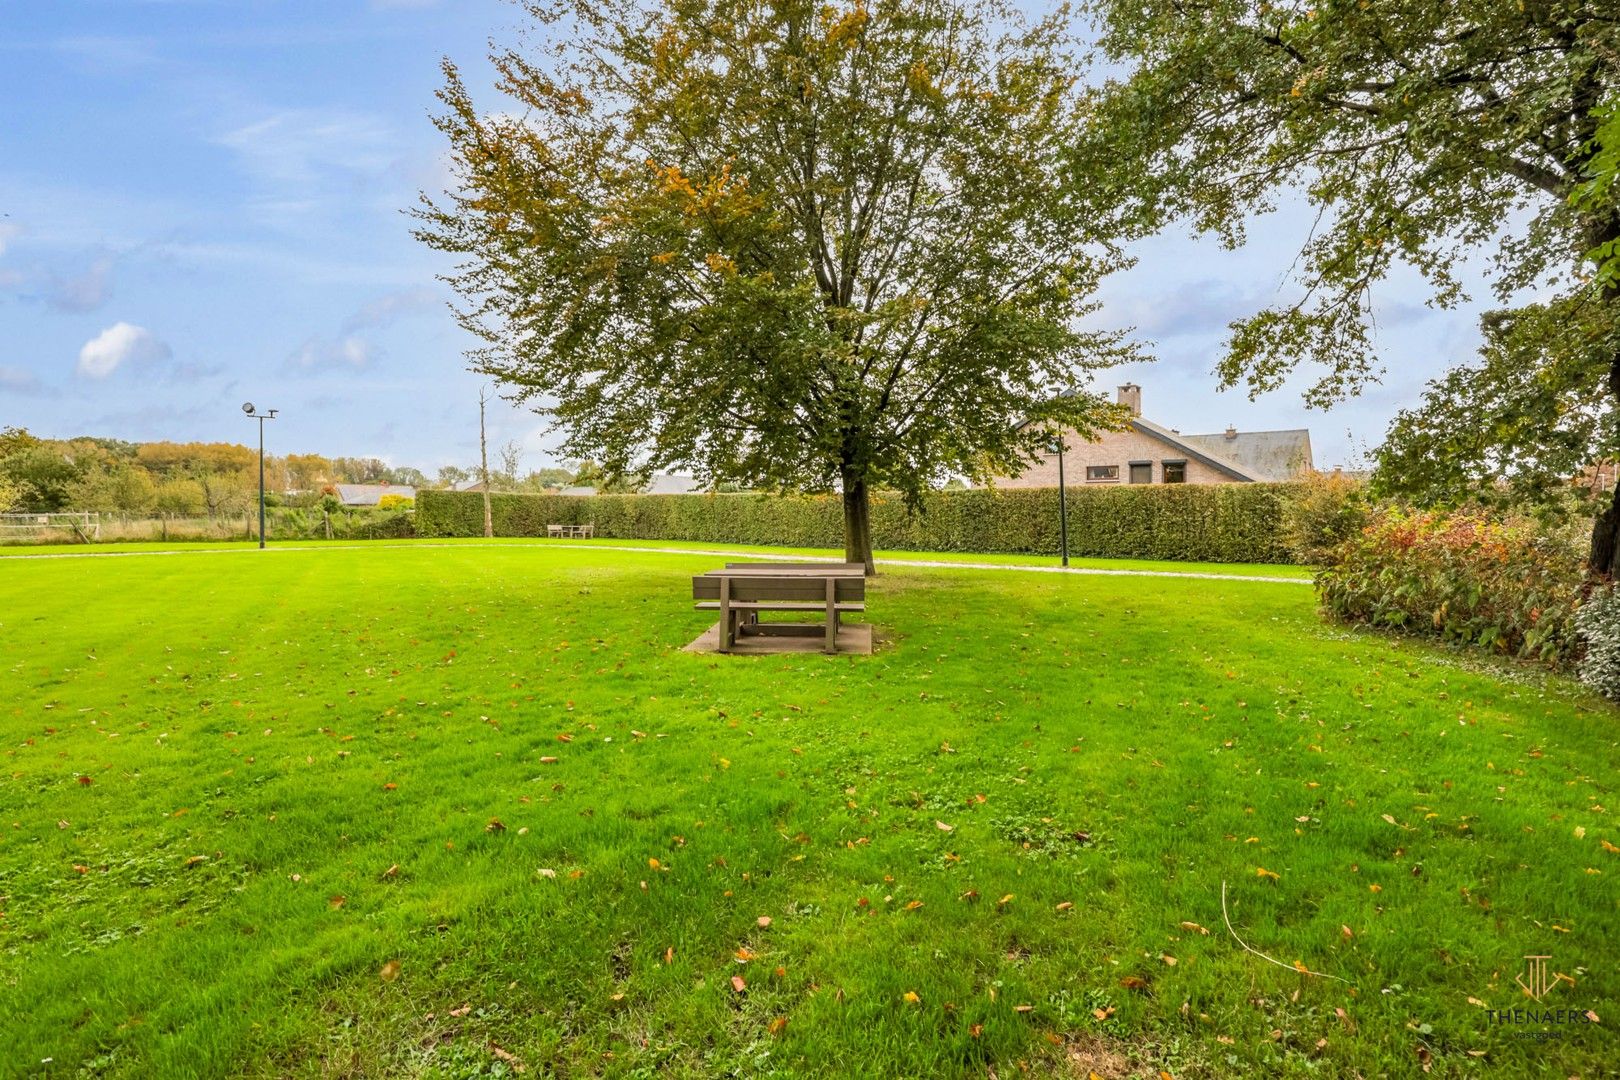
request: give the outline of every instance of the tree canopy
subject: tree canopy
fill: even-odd
[[[557,422],[568,454],[596,461],[611,476],[684,467],[706,482],[844,493],[847,555],[871,563],[866,493],[880,486],[914,498],[954,474],[983,475],[1026,463],[1039,449],[1047,419],[1087,432],[1118,419],[1115,407],[1072,387],[1123,353],[1117,335],[1080,328],[1096,281],[1121,261],[1096,172],[1075,151],[1088,116],[1063,15],[1030,23],[996,0],[900,0],[834,5],[792,0],[566,0],[557,7],[526,3],[557,44],[543,49],[503,48],[492,53],[503,112],[476,104],[456,68],[446,62],[440,126],[450,143],[460,189],[422,207],[420,238],[461,260],[450,279],[463,298],[462,322],[485,341],[474,362]]]
[[[1470,252],[1493,248],[1493,288],[1506,310],[1490,319],[1480,364],[1435,381],[1422,404],[1400,417],[1380,458],[1379,482],[1388,490],[1433,500],[1490,489],[1506,476],[1521,490],[1552,495],[1595,459],[1614,452],[1620,378],[1615,277],[1591,276],[1600,261],[1613,260],[1620,235],[1620,206],[1608,181],[1618,140],[1601,138],[1620,92],[1620,24],[1609,0],[1523,0],[1513,3],[1436,3],[1431,0],[1318,0],[1276,3],[1239,0],[1091,0],[1105,54],[1129,67],[1107,96],[1099,129],[1115,140],[1149,219],[1182,215],[1236,245],[1249,217],[1296,190],[1319,212],[1297,264],[1298,295],[1236,322],[1217,370],[1224,386],[1246,384],[1252,395],[1276,388],[1303,363],[1317,371],[1306,400],[1326,406],[1360,391],[1382,371],[1371,335],[1372,289],[1400,263],[1415,268],[1431,283],[1433,303],[1446,307],[1461,301],[1460,264]],[[1612,502],[1594,533],[1592,566],[1605,573],[1616,569],[1620,502]],[[1533,289],[1544,302],[1527,308],[1522,298]]]

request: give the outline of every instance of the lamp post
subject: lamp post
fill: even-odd
[[[265,520],[264,421],[276,419],[278,410],[270,409],[263,413],[257,412],[253,403],[249,402],[242,406],[243,411],[249,418],[258,420],[259,424],[259,549],[265,549]]]
[[[1066,569],[1069,565],[1069,556],[1067,538],[1066,491],[1064,475],[1064,442],[1060,427],[1056,439],[1056,448],[1058,467],[1060,513],[1060,531],[1061,565]]]

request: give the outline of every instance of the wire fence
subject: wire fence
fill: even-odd
[[[256,509],[237,513],[200,516],[165,514],[72,513],[0,515],[0,545],[161,541],[201,541],[258,540],[259,521]],[[413,511],[346,509],[328,513],[318,508],[267,508],[265,526],[266,540],[349,539],[404,538],[414,536]]]

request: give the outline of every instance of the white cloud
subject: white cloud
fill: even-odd
[[[0,256],[4,255],[10,242],[22,234],[21,226],[12,223],[0,221]]]
[[[80,376],[93,379],[105,379],[125,364],[166,360],[171,354],[170,347],[146,329],[120,320],[83,346],[79,352],[77,372]]]
[[[114,258],[103,254],[96,258],[84,272],[70,277],[53,277],[46,301],[57,310],[76,313],[90,312],[102,307],[111,298],[113,287]]]
[[[0,365],[0,389],[11,393],[31,395],[44,393],[44,388],[39,379],[29,372],[19,368],[4,365]]]
[[[235,151],[252,174],[283,191],[290,186],[307,186],[332,175],[373,175],[387,171],[399,157],[398,143],[388,124],[376,115],[346,110],[286,109],[223,134],[216,141]]]
[[[374,346],[360,337],[350,334],[337,341],[331,341],[317,337],[308,338],[288,360],[292,367],[307,371],[334,368],[362,369],[370,365],[378,356]]]
[[[362,306],[345,320],[342,327],[343,333],[350,334],[358,330],[389,325],[399,318],[431,310],[439,304],[440,298],[432,288],[418,287],[393,292],[380,297]]]

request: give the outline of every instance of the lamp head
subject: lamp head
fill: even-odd
[[[255,406],[250,402],[242,404],[242,409],[244,413],[250,416],[254,415],[255,411]]]

